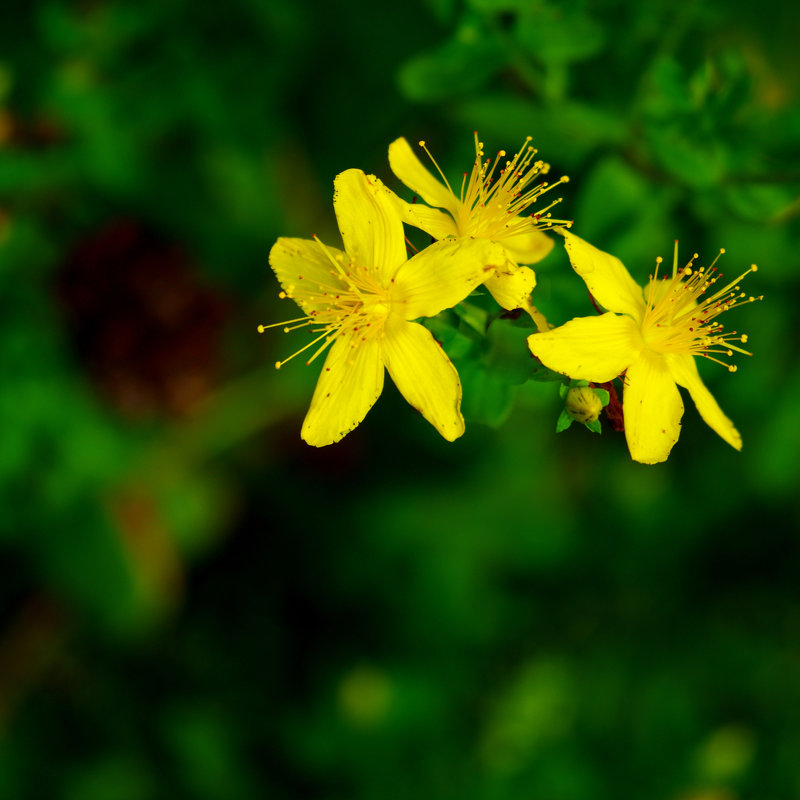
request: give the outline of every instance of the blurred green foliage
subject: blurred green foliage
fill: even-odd
[[[4,549],[0,641],[0,800],[132,800],[142,798],[428,798],[596,800],[635,796],[681,800],[800,798],[800,573],[798,303],[800,117],[795,4],[606,0],[438,0],[390,5],[236,0],[230,2],[6,2],[0,31],[0,543]],[[299,427],[314,384],[314,369],[270,367],[292,345],[279,335],[257,339],[255,327],[282,314],[266,254],[277,236],[319,236],[336,244],[330,185],[337,171],[359,166],[402,191],[388,171],[385,147],[398,135],[427,139],[448,175],[471,165],[473,129],[489,148],[512,148],[529,134],[555,174],[571,174],[561,208],[578,234],[620,257],[640,281],[678,237],[682,252],[711,256],[724,246],[726,270],[760,264],[750,290],[767,298],[738,312],[754,353],[733,376],[709,369],[706,380],[744,436],[744,452],[734,453],[687,406],[682,437],[667,465],[649,468],[630,463],[620,434],[592,435],[578,424],[556,436],[560,382],[530,362],[520,371],[525,322],[499,318],[484,294],[429,323],[462,372],[467,435],[452,445],[440,440],[390,386],[362,425],[338,445],[316,452],[299,441]],[[589,311],[585,290],[558,247],[537,269],[536,302],[554,325]]]

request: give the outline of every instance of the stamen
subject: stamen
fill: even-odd
[[[757,269],[756,265],[752,265],[747,270],[731,282],[725,287],[716,292],[713,296],[709,298],[708,302],[721,297],[731,290],[733,288],[739,288],[735,285],[749,274],[758,270]],[[717,259],[715,259],[715,264]]]
[[[484,145],[474,131],[475,158],[471,174],[463,173],[459,195],[452,194],[459,204],[453,215],[460,234],[466,236],[476,236],[499,240],[535,229],[547,229],[557,225],[572,226],[572,220],[553,219],[549,212],[559,199],[527,217],[520,215],[542,195],[569,180],[566,175],[551,183],[534,183],[538,176],[547,174],[550,166],[541,160],[536,160],[537,150],[529,145],[531,137],[526,137],[520,149],[502,164],[507,152],[499,149],[494,159],[484,158]],[[425,149],[448,188],[452,192],[446,177],[427,149],[425,142],[419,144]]]
[[[350,274],[345,271],[337,259],[332,255],[328,249],[314,233],[313,237],[329,260],[334,266],[337,271],[342,278],[355,293],[363,300],[363,297],[351,279]]]
[[[283,365],[294,358],[301,353],[307,350],[322,339],[329,335],[329,331],[326,330],[318,337],[285,359],[281,361],[276,362],[275,367],[276,369],[280,369]]]
[[[705,357],[722,365],[733,372],[737,369],[717,356],[732,357],[735,352],[751,356],[753,354],[738,345],[747,343],[747,335],[735,332],[723,332],[724,326],[716,320],[723,312],[760,298],[751,297],[746,299],[738,284],[749,273],[755,271],[754,265],[724,287],[702,300],[702,295],[720,279],[715,266],[723,248],[709,267],[692,268],[699,255],[695,253],[684,268],[678,269],[678,244],[676,240],[673,258],[673,276],[669,282],[662,281],[658,285],[658,271],[662,258],[656,258],[656,270],[650,278],[645,294],[646,308],[642,326],[642,336],[651,348],[662,353],[684,353]]]
[[[306,324],[311,320],[311,317],[305,316],[307,317],[303,317],[285,321],[266,325],[260,324],[257,327],[258,332],[262,333],[267,329],[281,326],[285,326],[296,322],[305,321],[302,325],[296,327],[301,327]]]
[[[673,280],[677,275],[678,253],[678,239],[676,239],[674,243],[673,273]]]
[[[442,178],[449,191],[454,194],[446,177],[436,161],[428,149],[424,140],[419,140],[419,146],[423,148]]]
[[[382,334],[385,321],[391,311],[390,290],[383,285],[379,277],[368,265],[345,260],[344,254],[332,252],[314,235],[315,240],[332,266],[330,285],[324,281],[324,270],[320,281],[317,271],[311,276],[296,275],[297,285],[286,285],[285,295],[294,299],[309,315],[258,327],[259,333],[271,328],[282,327],[285,333],[306,327],[314,335],[313,339],[288,357],[275,363],[276,369],[312,348],[317,347],[305,363],[310,366],[340,335],[351,336],[351,347]],[[294,296],[297,286],[301,287],[298,296]]]
[[[323,343],[304,364],[308,367],[321,353],[325,351],[328,346],[335,337],[327,338]]]

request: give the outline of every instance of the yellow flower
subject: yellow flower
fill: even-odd
[[[404,221],[427,232],[436,239],[468,237],[484,238],[501,244],[504,249],[504,260],[493,265],[497,269],[484,283],[500,305],[507,309],[527,307],[536,279],[533,270],[518,265],[538,263],[552,250],[553,241],[541,231],[556,224],[572,225],[570,221],[551,219],[549,211],[559,200],[533,214],[518,216],[546,192],[569,180],[566,176],[551,184],[535,180],[549,171],[549,165],[535,158],[537,151],[529,145],[531,137],[527,138],[519,152],[497,169],[507,152],[500,150],[494,160],[484,158],[484,146],[475,132],[476,155],[471,174],[464,173],[459,194],[455,193],[423,141],[419,143],[428,155],[442,179],[443,184],[420,162],[405,138],[396,139],[389,147],[390,168],[400,180],[433,208],[401,202],[400,209]]]
[[[344,245],[344,251],[323,245],[318,239],[279,238],[270,253],[270,264],[283,288],[280,296],[294,299],[305,315],[279,324],[287,331],[308,326],[317,336],[294,355],[318,346],[306,363],[310,363],[331,345],[300,435],[310,445],[322,446],[338,441],[361,422],[382,391],[385,366],[403,396],[450,442],[464,432],[464,421],[460,411],[461,387],[457,371],[427,328],[411,320],[432,316],[462,301],[486,276],[486,262],[498,257],[497,247],[486,241],[471,239],[436,243],[407,261],[403,225],[390,192],[378,179],[351,168],[335,178],[334,208]],[[278,368],[293,356],[275,364]]]
[[[679,437],[683,405],[677,386],[687,388],[703,420],[736,450],[742,449],[741,436],[700,379],[694,357],[703,356],[734,371],[736,367],[720,360],[737,352],[752,355],[735,343],[746,343],[747,335],[724,331],[718,317],[730,308],[755,300],[739,291],[738,281],[757,269],[755,265],[720,289],[713,288],[722,277],[714,266],[693,268],[696,253],[685,267],[677,269],[677,241],[671,278],[658,276],[658,264],[644,291],[632,278],[619,259],[597,249],[566,231],[562,231],[570,260],[599,305],[609,310],[600,316],[575,319],[558,328],[528,337],[530,351],[550,368],[574,378],[603,384],[625,372],[623,407],[626,437],[633,460],[645,463],[664,462]]]

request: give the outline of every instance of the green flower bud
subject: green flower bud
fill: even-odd
[[[567,393],[565,401],[565,408],[570,417],[580,423],[587,424],[594,422],[598,419],[604,405],[602,400],[592,387],[587,386],[571,387]]]

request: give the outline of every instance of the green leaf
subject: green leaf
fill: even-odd
[[[694,132],[684,129],[678,125],[668,125],[661,123],[654,123],[649,126],[647,134],[652,153],[660,165],[680,181],[694,188],[707,188],[718,185],[726,173],[727,157],[725,144],[711,137],[701,137]]]
[[[507,54],[494,37],[489,36],[475,24],[466,24],[459,29],[454,38],[433,49],[414,56],[400,68],[397,78],[400,91],[407,99],[423,102],[432,102],[470,94],[481,88],[491,76],[507,62]]]
[[[480,363],[459,361],[456,365],[460,376],[463,390],[462,412],[467,422],[477,422],[493,427],[498,427],[507,419],[513,407],[514,387]]]
[[[117,634],[135,633],[143,629],[150,620],[151,612],[141,591],[134,564],[122,538],[112,523],[91,499],[87,497],[60,509],[59,527],[41,531],[31,546],[46,578],[78,608],[87,619]],[[70,537],[63,536],[63,530],[70,530]],[[48,507],[53,510],[57,508],[51,500]]]
[[[688,89],[693,107],[699,107],[703,106],[713,88],[715,77],[715,71],[711,61],[708,58],[698,69],[693,72],[688,81]]]
[[[587,16],[578,11],[566,10],[561,6],[546,6],[529,4],[520,16],[515,29],[515,37],[534,57],[547,64],[560,65],[587,59],[600,52],[605,45],[605,36],[602,27]]]
[[[471,8],[479,12],[492,12],[497,13],[519,11],[526,9],[530,5],[530,0],[467,0],[467,5]]]
[[[642,213],[647,211],[651,190],[644,178],[617,156],[610,156],[598,162],[594,168],[583,180],[583,190],[575,210],[575,215],[580,225],[581,235],[590,240],[607,243],[610,235],[621,229],[630,227]]]
[[[644,108],[646,112],[660,120],[667,117],[672,118],[678,113],[685,113],[690,111],[695,105],[685,71],[681,64],[670,56],[662,56],[654,61],[650,68],[648,79],[649,90],[644,96]]]
[[[83,760],[67,773],[65,780],[64,800],[136,800],[143,797],[153,796],[155,790],[155,780],[151,772],[152,767],[138,757],[126,751],[102,753]]]
[[[204,165],[210,186],[217,199],[220,209],[220,218],[225,215],[226,224],[235,224],[238,229],[256,234],[268,227],[280,210],[280,206],[276,194],[270,189],[276,185],[275,175],[270,175],[266,181],[263,170],[253,170],[253,159],[248,154],[232,148],[212,150],[207,154]]]
[[[494,373],[511,384],[518,385],[527,381],[530,377],[530,363],[532,359],[527,343],[527,336],[532,332],[528,329],[512,326],[505,320],[499,319],[489,326],[487,333],[488,352],[485,358],[485,363]]]
[[[569,380],[564,375],[549,369],[535,359],[532,359],[529,366],[529,380],[541,382],[553,382],[557,381],[564,382]]]
[[[223,518],[230,506],[230,492],[224,479],[219,474],[186,470],[167,471],[163,474],[151,477],[165,523],[176,545],[182,553],[191,555],[204,552],[212,546],[220,530],[224,528]]]
[[[584,180],[584,187],[575,211],[576,231],[584,238],[620,258],[628,267],[635,280],[642,283],[657,254],[667,256],[668,252],[662,250],[670,244],[671,219],[670,212],[681,191],[675,186],[654,186],[648,183],[642,175],[617,156],[609,156],[599,162]]]
[[[441,314],[437,317],[425,319],[423,324],[442,345],[451,360],[464,358],[481,348],[475,336],[471,336],[459,329],[457,316],[451,313],[454,320],[446,319]]]
[[[532,143],[547,162],[549,153],[557,153],[560,160],[552,165],[559,174],[564,168],[580,165],[593,150],[602,146],[623,144],[628,135],[627,125],[619,115],[603,109],[575,101],[555,102],[544,108],[518,96],[494,94],[461,103],[453,111],[457,123],[478,129],[483,140],[487,142],[487,151],[502,147],[512,152],[529,134],[534,137]]]
[[[467,326],[475,331],[482,337],[486,335],[488,324],[489,326],[489,313],[484,309],[479,306],[469,302],[465,301],[457,305],[453,310],[458,316]]]
[[[743,267],[752,262],[769,267],[768,271],[759,272],[752,280],[758,284],[764,285],[763,281],[792,280],[797,276],[796,260],[792,254],[795,246],[789,226],[768,226],[729,218],[717,225],[710,240],[715,245],[724,246],[727,252],[724,259],[736,260],[737,265]],[[761,290],[752,293],[760,294]]]
[[[426,4],[436,19],[443,23],[450,23],[454,17],[456,9],[456,0],[424,0]]]
[[[784,186],[772,184],[759,184],[752,183],[729,186],[725,188],[724,193],[725,202],[732,211],[743,219],[756,222],[773,221],[781,217],[783,212],[790,208],[797,199],[797,195]]]

